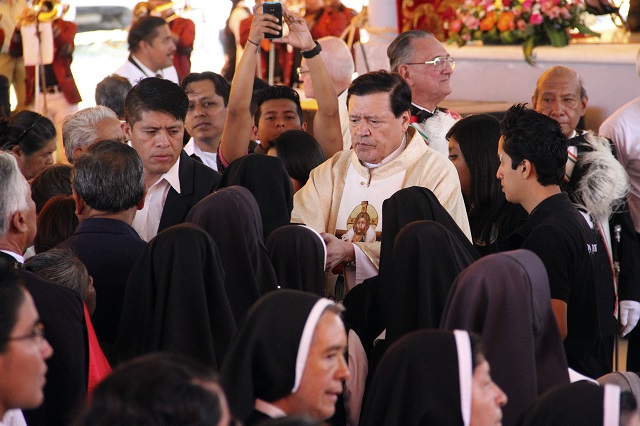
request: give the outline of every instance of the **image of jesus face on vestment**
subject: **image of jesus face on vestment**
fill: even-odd
[[[379,217],[377,212],[374,207],[370,205],[367,201],[363,201],[353,209],[347,221],[346,228],[346,232],[337,231],[336,235],[345,241],[352,242],[373,242],[377,240],[376,228],[378,224]]]

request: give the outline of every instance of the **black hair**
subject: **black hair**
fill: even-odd
[[[522,161],[526,159],[534,165],[538,183],[544,186],[555,185],[560,185],[563,181],[567,156],[568,139],[563,133],[560,124],[555,120],[533,110],[526,108],[525,104],[517,104],[508,109],[501,123],[501,134],[503,138],[503,150],[512,159],[512,167],[514,171]]]
[[[189,84],[196,82],[209,80],[213,83],[215,92],[219,96],[223,98],[225,108],[228,104],[230,92],[230,83],[221,75],[213,72],[207,71],[205,72],[188,74],[183,80],[181,84],[182,89],[186,92]]]
[[[409,110],[411,106],[411,91],[409,86],[398,74],[388,72],[384,70],[380,70],[364,74],[356,78],[348,88],[347,105],[351,96],[362,96],[380,93],[390,93],[390,108],[395,117],[399,118],[404,112]]]
[[[44,116],[35,112],[26,111],[21,111],[14,115],[9,122],[6,133],[1,140],[2,149],[8,151],[12,150],[14,146],[19,146],[23,153],[28,156],[42,149],[49,142],[56,137],[56,130],[51,120]]]
[[[120,365],[94,389],[91,401],[74,424],[78,426],[137,425],[182,425],[201,426],[218,424],[224,414],[225,405],[222,391],[217,384],[217,376],[213,371],[191,359],[177,354],[155,353],[136,358]]]
[[[59,195],[47,201],[37,218],[37,232],[34,241],[34,246],[36,253],[41,253],[53,248],[73,235],[79,224],[78,218],[75,213],[75,202],[71,196]]]
[[[293,89],[287,86],[279,86],[271,86],[255,91],[253,96],[255,103],[254,124],[258,127],[260,116],[261,118],[261,106],[265,101],[277,99],[286,99],[290,100],[295,104],[297,113],[302,124],[303,120],[303,114],[298,93]]]
[[[469,170],[471,181],[469,199],[465,199],[472,233],[473,241],[485,245],[490,244],[494,225],[499,229],[506,212],[507,201],[502,191],[500,183],[496,176],[496,171],[499,166],[499,160],[497,156],[498,143],[500,136],[500,123],[498,119],[492,116],[484,114],[467,116],[454,124],[446,135],[447,140],[453,137],[458,144]]]
[[[25,291],[20,278],[14,264],[1,260],[0,263],[0,353],[4,353],[12,331],[18,319],[18,312],[25,298]]]
[[[144,16],[135,21],[129,30],[127,39],[129,52],[138,52],[140,42],[142,41],[151,42],[152,39],[156,37],[158,33],[157,28],[165,25],[166,21],[160,17],[150,16]]]
[[[289,176],[299,181],[302,186],[308,181],[310,171],[325,161],[324,154],[318,142],[313,136],[302,130],[289,130],[284,132],[275,139],[272,146],[276,148],[277,152],[277,156],[281,159]]]
[[[176,84],[168,80],[154,77],[150,77],[142,80],[130,90],[125,99],[125,118],[128,124],[133,128],[134,124],[141,120],[142,114],[149,111],[165,113],[183,122],[185,121],[188,108],[188,97],[182,88]]]
[[[88,206],[98,211],[112,213],[117,213],[131,209],[140,203],[144,195],[145,186],[144,181],[144,174],[142,161],[136,151],[126,144],[112,140],[104,140],[91,145],[83,155],[76,160],[71,176],[72,184],[78,195]]]
[[[132,87],[132,85],[129,80],[121,76],[114,74],[106,77],[97,84],[95,91],[95,100],[96,104],[108,107],[121,119],[124,117],[124,102],[127,94]]]
[[[71,176],[72,166],[65,164],[55,164],[42,170],[31,182],[31,196],[36,205],[36,213],[40,213],[46,202],[53,197],[57,195],[72,195]]]

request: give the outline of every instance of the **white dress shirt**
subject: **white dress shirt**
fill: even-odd
[[[170,188],[173,188],[179,195],[181,191],[179,176],[179,169],[180,159],[178,159],[168,172],[164,174],[152,185],[148,188],[144,203],[143,209],[137,211],[133,221],[132,225],[142,239],[148,242],[157,235],[158,229],[164,206]]]
[[[190,156],[195,154],[197,156],[202,160],[203,164],[209,167],[214,170],[218,171],[217,160],[217,153],[202,151],[198,145],[195,142],[194,138],[192,137],[184,148],[184,151]]]

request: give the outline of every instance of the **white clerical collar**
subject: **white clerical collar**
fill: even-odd
[[[152,186],[155,185],[162,180],[166,180],[175,191],[179,194],[181,193],[181,189],[179,175],[179,171],[180,157],[178,159],[170,169],[170,170],[161,176]]]
[[[568,138],[571,139],[575,137],[579,135],[578,134],[576,130],[574,129],[570,137]]]
[[[435,110],[434,108],[434,111],[432,111],[428,109],[418,105],[412,102],[412,105],[417,108],[421,110],[426,111],[432,114],[434,114]]]
[[[24,258],[23,256],[11,251],[4,250],[0,250],[0,252],[7,254],[11,256],[18,262],[22,264],[24,263]]]
[[[141,61],[134,56],[134,54],[131,54],[131,59],[134,63],[134,64],[138,66],[140,70],[144,73],[146,77],[155,77],[159,75],[163,78],[164,78],[163,71],[163,69],[159,69],[159,70],[155,72],[150,69],[144,65]]]
[[[271,418],[280,418],[288,416],[284,411],[277,407],[261,399],[257,398],[255,401],[255,409],[265,414]]]
[[[397,149],[381,161],[380,163],[374,164],[363,162],[363,163],[367,168],[372,169],[377,168],[384,165],[389,163],[398,157],[403,151],[406,147],[407,143],[407,134],[405,131],[401,144],[398,149]]]

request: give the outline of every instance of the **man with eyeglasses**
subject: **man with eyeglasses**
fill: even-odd
[[[48,371],[46,384],[44,388],[44,403],[38,409],[24,411],[27,424],[68,424],[73,411],[85,395],[87,388],[87,356],[86,325],[84,320],[83,303],[78,294],[71,290],[42,279],[30,272],[24,270],[24,251],[31,245],[36,234],[36,212],[29,185],[21,173],[14,157],[9,153],[0,153],[0,264],[18,269],[27,289],[33,298],[41,320],[47,332],[47,339],[53,348],[55,356],[47,360]]]
[[[420,30],[411,30],[398,35],[387,49],[391,72],[397,72],[407,83],[411,89],[412,98],[411,119],[413,127],[417,129],[430,147],[446,156],[448,155],[448,142],[446,138],[446,134],[453,124],[461,117],[456,113],[437,106],[451,93],[450,78],[454,71],[455,61],[433,35]]]
[[[561,189],[568,194],[571,200],[586,218],[596,234],[602,247],[607,249],[603,260],[609,267],[602,269],[599,282],[608,282],[614,273],[613,256],[614,250],[612,245],[617,243],[615,229],[619,229],[619,246],[617,251],[620,270],[618,285],[619,313],[622,336],[626,335],[634,329],[640,317],[640,263],[640,247],[627,204],[628,179],[625,169],[614,157],[613,148],[609,141],[590,132],[578,129],[580,119],[585,116],[588,100],[587,93],[581,78],[573,69],[563,66],[554,66],[545,71],[538,79],[532,100],[535,110],[556,120],[562,127],[563,133],[569,138],[568,157]],[[637,339],[639,334],[635,333],[632,339]],[[637,363],[637,354],[632,362]]]

